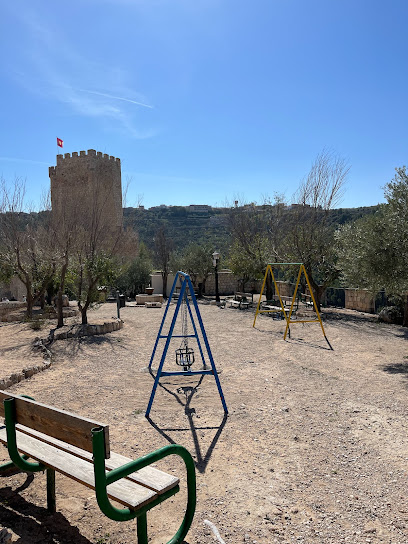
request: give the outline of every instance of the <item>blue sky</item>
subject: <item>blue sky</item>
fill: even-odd
[[[49,186],[48,166],[56,164],[56,137],[64,139],[64,152],[94,149],[122,158],[122,181],[131,180],[127,203],[135,206],[141,199],[144,206],[202,204],[221,205],[238,197],[247,201],[261,201],[263,196],[284,193],[289,202],[301,179],[306,175],[315,156],[326,146],[347,159],[352,166],[342,207],[370,205],[383,201],[383,185],[394,176],[394,168],[407,163],[408,140],[407,71],[408,47],[406,38],[407,0],[251,0],[87,0],[64,2],[18,0],[0,5],[0,173],[9,182],[16,176],[26,178],[27,198],[35,203]]]

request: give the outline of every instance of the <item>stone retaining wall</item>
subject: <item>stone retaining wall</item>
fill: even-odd
[[[10,313],[18,309],[25,309],[26,307],[26,303],[17,301],[9,301],[7,302],[0,302],[0,321],[7,321],[7,318]]]
[[[345,289],[345,308],[359,311],[371,313],[375,313],[375,301],[373,296],[371,292],[366,290],[352,289]]]
[[[51,361],[48,359],[44,359],[43,364],[35,365],[31,367],[27,367],[23,369],[19,372],[15,373],[8,377],[0,379],[0,391],[8,388],[23,380],[31,377],[35,374],[44,370],[51,366]]]
[[[143,305],[147,302],[154,302],[163,303],[163,295],[161,294],[154,294],[150,295],[144,294],[138,294],[140,295],[136,295],[136,304],[139,305]]]
[[[51,340],[65,339],[70,338],[96,335],[110,333],[119,330],[123,328],[123,321],[119,319],[113,321],[105,322],[102,324],[96,324],[76,325],[68,327],[64,327],[53,332]]]

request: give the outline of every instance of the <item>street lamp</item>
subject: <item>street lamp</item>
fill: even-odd
[[[219,253],[215,251],[212,255],[213,259],[213,265],[215,269],[215,284],[216,304],[220,303],[219,291],[218,282],[218,262],[220,258],[220,254]]]

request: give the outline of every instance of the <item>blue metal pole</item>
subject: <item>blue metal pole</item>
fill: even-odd
[[[192,300],[194,305],[197,317],[203,337],[214,375],[219,393],[224,410],[225,413],[228,414],[228,410],[218,375],[212,355],[212,354],[207,337],[202,320],[195,297],[196,296],[192,296]]]
[[[159,381],[161,375],[164,362],[172,336],[180,306],[181,302],[183,298],[186,287],[185,277],[181,287],[181,288],[175,311],[172,320],[167,338],[158,369],[146,412],[144,417],[148,417],[151,409],[155,394]]]

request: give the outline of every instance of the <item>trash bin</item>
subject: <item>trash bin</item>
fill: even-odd
[[[126,303],[126,296],[124,295],[119,295],[119,306],[120,308],[125,307]]]

